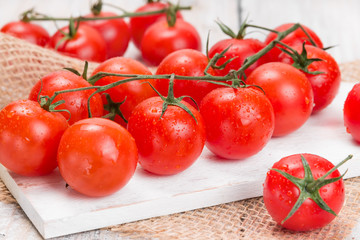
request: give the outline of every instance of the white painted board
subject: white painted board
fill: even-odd
[[[45,238],[54,237],[128,222],[200,208],[262,195],[262,184],[265,178],[267,170],[277,161],[284,156],[297,153],[313,153],[324,157],[336,164],[351,153],[355,157],[339,170],[343,172],[348,168],[349,170],[345,177],[348,178],[360,175],[360,145],[353,141],[343,125],[342,111],[345,98],[354,83],[348,83],[342,82],[339,94],[333,103],[324,111],[310,118],[306,124],[299,130],[285,137],[271,139],[267,146],[258,154],[245,160],[237,161],[220,160],[205,149],[203,153],[193,166],[184,172],[174,176],[156,176],[146,172],[140,166],[128,185],[115,194],[102,198],[91,198],[83,196],[70,189],[65,189],[65,183],[57,171],[50,175],[36,178],[22,177],[13,173],[9,173],[4,167],[0,165],[0,175],[4,182],[40,233]]]

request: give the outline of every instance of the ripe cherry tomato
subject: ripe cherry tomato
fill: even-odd
[[[60,139],[63,133],[67,129],[68,125],[66,120],[61,114],[53,112],[49,112],[41,108],[38,103],[30,100],[21,100],[10,103],[0,111],[0,163],[10,170],[20,175],[27,176],[37,176],[49,174],[57,167],[56,155]]]
[[[158,67],[156,73],[157,75],[166,74],[171,74],[173,73],[177,75],[188,76],[204,76],[204,70],[208,64],[208,60],[206,56],[202,53],[196,50],[190,49],[183,49],[174,52],[165,57]],[[190,96],[199,104],[204,96],[212,90],[218,87],[217,85],[203,81],[182,80],[178,80],[174,79],[174,93],[175,97],[178,97],[186,95]],[[155,83],[156,89],[163,95],[167,95],[168,90],[169,80],[167,79],[158,79]],[[215,75],[213,69],[209,68],[208,74]],[[195,106],[191,100],[186,99],[186,101]]]
[[[130,18],[129,24],[130,26],[132,39],[135,45],[139,50],[140,48],[142,39],[145,32],[149,26],[160,20],[166,19],[166,14],[151,14],[153,15],[134,17]],[[144,12],[155,11],[163,9],[169,5],[167,3],[159,2],[151,2],[142,6],[135,10],[136,13]],[[182,19],[182,16],[180,12],[177,12],[176,17],[178,19]]]
[[[85,24],[80,24],[77,30],[75,35],[70,39],[60,42],[64,38],[64,34],[61,32],[69,33],[69,27],[64,27],[56,32],[49,40],[48,47],[55,49],[59,52],[72,57],[90,61],[101,62],[107,58],[106,53],[106,45],[105,41],[98,31],[91,27]]]
[[[99,32],[106,42],[107,56],[108,59],[113,57],[122,56],[127,49],[130,38],[130,31],[129,27],[125,21],[121,17],[116,19],[88,21],[81,22],[82,24],[86,24],[94,28]],[[103,17],[116,16],[116,14],[111,12],[100,12],[98,15],[90,14],[83,16],[86,17],[92,18],[95,17]]]
[[[1,32],[12,35],[13,36],[18,38],[23,39],[34,44],[44,47],[48,42],[50,38],[49,34],[48,33],[42,26],[35,24],[27,22],[21,21],[14,21],[16,22],[11,22],[5,25],[1,28]]]
[[[119,107],[126,120],[130,117],[132,111],[138,103],[150,97],[155,96],[156,93],[153,90],[146,82],[152,83],[152,80],[138,80],[116,86],[104,92],[109,94],[113,102],[119,102],[126,101]],[[108,60],[102,63],[96,68],[92,74],[93,75],[99,72],[105,72],[123,74],[128,74],[151,75],[152,73],[141,63],[133,59],[121,57],[117,57]],[[103,77],[94,84],[100,86],[109,84],[120,80],[124,80],[124,77]],[[120,116],[115,116],[115,121],[126,127],[126,124]],[[104,106],[107,102],[105,95],[102,95]]]
[[[360,84],[358,83],[359,84],[355,84],[351,91],[349,92],[344,104],[343,114],[344,118],[344,123],[348,133],[350,133],[354,140],[355,140],[360,143],[360,113],[359,109],[360,103]]]
[[[246,58],[251,56],[255,54],[265,47],[265,44],[256,39],[240,39],[232,38],[230,39],[225,39],[218,42],[209,50],[209,57],[213,58],[216,53],[220,53],[230,46],[230,47],[224,55],[224,57],[220,58],[216,64],[218,66],[220,66],[230,59],[235,58],[229,63],[228,63],[224,69],[214,69],[217,76],[224,76],[228,74],[230,70],[238,70],[243,64]],[[245,70],[245,75],[249,76],[251,72],[259,66],[267,62],[271,62],[267,54],[266,54]]]
[[[282,136],[290,133],[301,127],[304,124],[311,114],[313,107],[313,91],[310,83],[304,74],[294,67],[285,63],[271,62],[262,65],[252,72],[246,81],[247,84],[252,85],[257,85],[262,88],[272,104],[275,115],[275,127],[273,136]]]
[[[52,97],[55,91],[65,90],[78,88],[89,87],[91,86],[87,81],[80,76],[68,71],[58,71],[49,74],[45,76],[34,85],[29,95],[29,100],[37,101],[40,89],[42,90],[40,96],[47,96]],[[55,109],[66,109],[70,112],[71,116],[66,112],[61,112],[67,120],[69,118],[69,124],[72,124],[84,118],[88,118],[87,102],[90,95],[96,90],[87,90],[85,91],[78,91],[60,94],[56,97],[54,101],[65,100],[65,103],[60,105]],[[90,103],[91,111],[93,117],[99,117],[103,116],[103,105],[100,94],[95,94],[91,99]]]
[[[170,175],[178,173],[190,167],[200,155],[204,146],[205,140],[205,130],[202,118],[199,112],[190,105],[183,101],[182,102],[193,114],[197,121],[188,113],[183,109],[177,106],[169,105],[163,116],[161,118],[163,104],[163,100],[159,97],[152,97],[140,103],[134,110],[129,120],[128,127],[129,131],[135,139],[137,145],[139,150],[139,163],[144,169],[150,172],[161,175]]]
[[[200,51],[201,49],[201,40],[199,35],[196,29],[189,23],[181,19],[177,19],[174,26],[170,26],[166,20],[162,20],[155,23],[148,28],[143,37],[141,44],[141,51],[143,59],[150,65],[157,65],[169,54],[177,50],[184,49],[194,49]]]
[[[267,174],[265,182],[263,186],[263,196],[265,205],[269,213],[276,222],[280,224],[285,228],[297,231],[307,231],[323,227],[332,221],[336,216],[322,209],[314,200],[307,198],[292,216],[282,223],[294,206],[298,199],[301,191],[296,185],[279,173],[274,170],[270,170]],[[305,187],[310,193],[317,192],[326,204],[338,215],[343,205],[345,197],[344,184],[342,179],[326,185],[318,189],[312,190]],[[272,168],[281,170],[297,178],[304,179],[304,166],[301,160],[301,154],[296,154],[283,158],[274,164]],[[302,154],[308,163],[313,176],[315,180],[320,178],[334,166],[331,162],[319,156],[311,154]],[[338,170],[335,170],[325,179],[334,178],[341,176]]]
[[[258,89],[249,87],[236,89],[230,88],[217,88],[204,97],[200,106],[200,112],[204,119],[206,131],[206,145],[210,151],[223,158],[230,159],[243,159],[251,156],[257,153],[264,147],[271,137],[274,129],[274,113],[270,102],[264,94]]]
[[[315,75],[304,72],[306,76],[310,82],[313,90],[314,96],[314,104],[313,113],[318,112],[328,106],[332,102],[336,95],[339,89],[341,80],[341,75],[339,67],[337,63],[332,56],[325,51],[317,47],[310,45],[306,45],[305,47],[307,54],[307,58],[310,59],[315,58],[322,59],[322,61],[316,61],[311,63],[307,68],[309,72],[323,72],[323,74],[319,74]],[[279,61],[293,65],[294,61],[287,53],[282,53],[279,57]],[[300,55],[302,51],[302,45],[298,45],[292,48],[297,51]]]
[[[116,123],[110,120],[101,118],[92,118],[79,121],[68,128],[63,135],[60,142],[57,158],[60,172],[65,181],[70,187],[83,194],[89,196],[97,197],[109,195],[124,187],[133,175],[137,165],[138,156],[135,141],[131,136],[128,131]]]
[[[281,42],[282,42],[290,46],[302,45],[304,41],[307,44],[311,45],[311,43],[309,39],[302,29],[298,28],[293,32],[286,36]],[[323,48],[323,44],[322,42],[315,32],[309,28],[303,25],[301,25],[311,37],[318,48]],[[268,52],[269,56],[272,56],[273,60],[274,61],[278,61],[278,56],[282,53],[281,50],[276,47],[275,47],[270,51]],[[280,32],[288,29],[294,25],[293,23],[288,23],[279,26],[274,29],[275,30]],[[265,44],[267,45],[277,37],[277,33],[270,32],[265,40]],[[278,47],[282,47],[283,46],[277,45]]]

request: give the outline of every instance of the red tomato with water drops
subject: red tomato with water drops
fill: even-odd
[[[282,40],[280,41],[290,46],[302,45],[304,41],[307,45],[311,45],[311,43],[308,37],[305,33],[300,27],[293,32],[289,34]],[[321,40],[315,32],[306,26],[302,25],[301,26],[303,27],[313,40],[317,47],[322,48],[323,48],[323,44]],[[272,56],[272,61],[278,61],[278,57],[282,52],[281,50],[276,47],[273,48],[273,49],[269,51],[269,56]],[[295,24],[293,23],[286,23],[275,28],[274,30],[281,32],[286,30],[293,26]],[[270,32],[265,40],[265,44],[267,45],[277,37],[277,33]],[[276,46],[283,48],[284,47],[277,44]]]
[[[156,75],[169,74],[173,73],[177,75],[188,76],[204,76],[204,70],[208,64],[208,60],[206,56],[202,53],[196,50],[190,49],[184,49],[173,52],[166,57],[164,59],[157,68]],[[180,80],[174,79],[174,93],[175,97],[178,97],[186,95],[190,96],[199,104],[204,96],[212,90],[218,87],[218,85],[204,81],[184,80]],[[163,95],[167,95],[169,82],[169,79],[158,79],[155,83],[155,88]],[[209,75],[214,75],[214,70],[210,67],[208,71]],[[190,99],[184,99],[189,103],[195,106],[195,104]]]
[[[134,140],[127,130],[118,124],[110,120],[101,118],[92,118],[79,121],[68,128],[63,135],[60,142],[57,157],[60,173],[68,185],[75,190],[85,195],[95,197],[106,196],[112,194],[125,186],[134,174],[137,164],[138,157],[137,148]]]
[[[224,76],[228,74],[232,70],[237,70],[243,65],[245,60],[249,57],[255,54],[261,50],[266,46],[265,44],[256,39],[240,39],[233,38],[229,39],[225,39],[218,42],[209,50],[209,57],[213,58],[216,53],[220,54],[222,52],[227,48],[230,47],[224,54],[224,56],[217,61],[216,65],[220,66],[229,60],[233,58],[233,60],[227,64],[225,68],[221,69],[214,69],[216,75],[220,76]],[[245,75],[248,76],[255,69],[259,66],[270,61],[267,53],[245,70]]]
[[[98,62],[101,62],[107,59],[106,50],[106,45],[105,41],[98,31],[91,27],[85,24],[81,24],[77,30],[75,35],[70,39],[61,42],[64,37],[63,32],[67,34],[69,33],[69,27],[67,26],[62,28],[55,33],[49,40],[48,47],[56,50],[61,53],[65,55],[83,60]]]
[[[141,45],[141,50],[142,56],[145,62],[151,65],[158,65],[165,57],[171,53],[181,49],[193,49],[201,51],[201,40],[199,34],[195,28],[189,23],[181,19],[177,19],[174,26],[169,26],[167,20],[162,20],[155,23],[148,28],[145,33],[142,40]]]
[[[307,231],[323,227],[332,221],[336,216],[324,210],[313,200],[307,197],[293,215],[284,222],[283,221],[288,215],[293,208],[299,197],[301,192],[299,187],[279,173],[274,170],[270,170],[267,174],[265,182],[263,185],[263,196],[265,206],[272,218],[279,224],[288,229],[296,231]],[[320,178],[335,166],[331,162],[319,156],[311,154],[296,154],[283,158],[274,164],[272,169],[277,169],[289,174],[294,177],[304,180],[304,166],[301,159],[301,155],[305,158],[308,163],[309,167],[314,179],[309,178],[311,182]],[[312,193],[318,193],[324,203],[338,215],[343,205],[345,197],[344,183],[341,179],[337,181],[323,186],[319,189],[307,189]],[[325,179],[341,177],[341,175],[337,169]],[[310,182],[308,182],[304,188],[308,187]]]
[[[205,141],[205,130],[202,118],[199,112],[189,104],[183,101],[182,102],[193,114],[196,120],[188,113],[183,109],[177,106],[169,105],[163,116],[161,117],[163,105],[163,100],[159,97],[153,97],[141,102],[133,111],[128,123],[128,129],[134,138],[139,150],[139,163],[144,169],[150,172],[161,175],[172,175],[183,171],[191,166],[200,155],[203,149]]]
[[[41,108],[38,102],[27,100],[20,100],[11,103],[4,107],[0,112],[0,163],[4,165],[9,170],[23,176],[39,176],[51,173],[57,166],[56,155],[60,139],[65,130],[69,127],[65,118],[59,113],[49,112]]]
[[[135,106],[144,100],[155,95],[156,94],[150,86],[146,82],[152,83],[154,81],[149,79],[142,80],[138,80],[119,85],[110,89],[104,92],[109,94],[113,102],[120,102],[125,101],[120,107],[120,109],[126,120],[130,117],[131,113]],[[92,74],[93,75],[99,72],[105,72],[121,74],[129,74],[148,75],[152,75],[151,71],[144,65],[138,61],[128,58],[121,57],[117,57],[108,60],[102,63],[96,68]],[[101,86],[105,85],[126,79],[125,77],[107,76],[109,77],[104,77],[97,81],[95,85]],[[122,118],[117,115],[114,120],[124,126],[126,126],[126,124]],[[105,95],[102,94],[104,106],[107,102]],[[105,113],[109,113],[106,110]]]
[[[39,91],[41,90],[40,96],[47,96],[52,97],[55,91],[67,90],[72,89],[87,87],[91,86],[86,80],[79,76],[69,71],[58,71],[49,74],[45,76],[34,85],[29,95],[29,100],[37,101],[39,96]],[[54,100],[54,102],[62,100],[66,101],[55,109],[66,109],[71,113],[65,112],[61,112],[66,119],[69,119],[69,123],[70,125],[82,119],[88,118],[88,114],[87,103],[90,96],[95,90],[85,90],[77,91],[66,93],[59,94]],[[103,105],[100,94],[95,94],[90,101],[91,112],[93,117],[99,117],[103,116]]]
[[[219,88],[212,91],[203,98],[200,107],[200,112],[204,119],[204,123],[206,131],[206,145],[210,151],[222,158],[229,159],[243,159],[251,156],[263,149],[271,137],[274,129],[274,114],[272,106],[270,102],[264,94],[258,89],[250,87],[236,89],[230,88]]]
[[[337,94],[340,86],[341,78],[341,73],[338,65],[334,58],[328,53],[320,48],[309,45],[306,45],[305,47],[307,54],[307,59],[317,58],[323,61],[316,61],[311,63],[307,68],[309,72],[322,72],[322,74],[315,75],[304,72],[306,76],[310,82],[313,90],[314,96],[314,104],[313,113],[319,112],[328,106],[333,100]],[[286,53],[282,53],[279,57],[279,61],[290,64],[294,64],[294,60]],[[302,51],[302,46],[298,45],[293,47],[300,55]]]
[[[118,18],[116,19],[85,21],[81,24],[86,24],[92,27],[98,31],[104,39],[106,44],[107,59],[114,57],[122,56],[127,50],[130,39],[130,30],[128,25],[123,18]],[[84,18],[103,17],[107,17],[116,16],[116,14],[111,12],[101,12],[97,15],[91,14],[85,15]]]
[[[343,110],[344,124],[348,133],[350,133],[354,140],[360,143],[360,113],[359,109],[360,103],[360,84],[358,83],[353,86],[353,87],[351,91],[349,92],[345,101]]]
[[[143,36],[148,27],[149,27],[156,22],[160,20],[165,20],[166,18],[166,14],[164,13],[162,14],[155,14],[144,16],[135,17],[131,17],[129,23],[132,38],[133,42],[138,49],[140,49]],[[150,2],[135,10],[135,13],[137,13],[155,11],[161,10],[168,6],[168,4],[167,3],[159,2]],[[182,16],[180,12],[176,12],[176,18],[178,19],[182,19]]]
[[[50,38],[49,33],[41,26],[33,23],[21,21],[14,21],[16,22],[12,22],[8,23],[1,28],[1,33],[5,33],[24,40],[37,45],[43,47],[47,44]]]
[[[273,136],[283,136],[295,131],[305,123],[312,113],[314,98],[312,88],[310,83],[304,74],[294,67],[284,63],[273,62],[262,65],[254,70],[247,79],[246,83],[250,85],[256,85],[261,87],[270,101],[273,107],[275,116],[275,127]]]

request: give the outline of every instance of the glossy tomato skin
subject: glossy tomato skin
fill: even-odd
[[[281,42],[282,42],[290,46],[302,45],[304,41],[307,45],[311,45],[311,43],[308,39],[308,38],[304,32],[300,27],[293,32],[286,36]],[[302,25],[301,25],[311,37],[318,48],[323,48],[323,44],[321,40],[317,34],[312,30],[306,26]],[[269,56],[272,56],[272,60],[274,61],[278,61],[278,57],[282,52],[281,50],[276,47],[273,48],[273,49],[269,51]],[[293,23],[286,23],[275,28],[274,30],[281,32],[286,30],[293,26],[295,24]],[[264,42],[267,45],[277,37],[277,33],[270,32]],[[279,45],[278,45],[276,46],[283,47]]]
[[[101,20],[89,21],[85,21],[81,24],[86,24],[92,27],[98,31],[104,39],[106,44],[107,59],[114,57],[122,56],[126,52],[130,39],[130,30],[128,25],[123,18],[116,18],[118,19]],[[89,14],[83,17],[103,17],[116,16],[116,14],[111,12],[101,12],[97,15]]]
[[[133,42],[138,49],[140,49],[142,39],[144,34],[148,27],[149,27],[157,21],[166,19],[166,14],[151,14],[153,15],[134,17],[130,18],[129,24],[131,32],[131,35]],[[168,4],[161,2],[152,2],[144,5],[135,10],[136,13],[144,12],[155,11],[163,9],[168,6]],[[182,19],[182,16],[180,12],[177,12],[176,17],[178,19]]]
[[[341,79],[341,75],[339,67],[336,61],[330,54],[323,50],[317,47],[310,45],[306,45],[305,48],[307,52],[307,58],[318,58],[323,60],[321,61],[317,61],[310,64],[308,68],[309,72],[313,72],[318,71],[324,73],[316,75],[305,73],[306,76],[310,82],[313,90],[314,96],[314,104],[313,113],[319,112],[328,106],[333,100],[337,94],[340,86]],[[285,53],[281,53],[279,57],[280,61],[291,65],[294,63],[293,59]],[[293,48],[300,54],[302,51],[302,45],[298,45]]]
[[[126,120],[130,117],[132,111],[138,103],[148,98],[156,95],[152,88],[145,81],[153,84],[153,80],[144,80],[140,80],[134,81],[119,85],[110,89],[104,92],[109,94],[114,102],[121,102],[125,100],[125,103],[120,106],[120,109]],[[152,75],[151,71],[144,65],[138,61],[133,59],[121,57],[117,57],[108,60],[102,63],[96,68],[92,74],[93,75],[99,72],[106,72],[122,74],[131,74],[148,75]],[[95,85],[101,86],[109,84],[120,80],[124,80],[124,77],[104,77],[97,81]],[[120,116],[116,116],[114,120],[123,126],[126,126],[126,124]],[[104,94],[102,95],[103,103],[107,105],[107,101]]]
[[[231,88],[219,88],[214,90],[205,96],[200,106],[200,112],[204,119],[206,131],[206,145],[209,150],[220,157],[227,159],[243,159],[251,156],[259,152],[264,147],[271,137],[274,129],[274,114],[271,103],[263,93],[257,89],[248,87],[235,89]]]
[[[273,107],[275,116],[275,127],[273,136],[284,136],[300,128],[307,120],[312,113],[314,98],[312,88],[310,83],[304,74],[294,67],[284,63],[274,62],[267,63],[255,69],[246,81],[247,84],[260,86],[264,90],[266,95],[269,99]]]
[[[58,46],[57,46],[59,42],[64,36],[62,32],[68,33],[70,27],[66,26],[59,30],[51,37],[47,46],[58,51],[65,55],[83,60],[98,62],[101,62],[107,59],[106,50],[106,45],[105,41],[98,31],[91,27],[85,24],[80,24],[75,35],[72,39],[64,41]]]
[[[51,173],[57,167],[56,156],[59,142],[62,135],[69,125],[66,120],[60,113],[49,112],[41,108],[38,103],[30,100],[19,100],[9,104],[0,111],[0,162],[8,169],[20,175],[27,176],[41,176]]]
[[[156,66],[168,55],[173,52],[177,50],[184,49],[194,49],[200,51],[201,49],[201,40],[199,35],[196,29],[189,23],[181,19],[177,19],[175,25],[171,27],[168,24],[166,20],[162,20],[155,23],[148,28],[145,33],[142,40],[141,45],[141,51],[143,59],[150,65],[154,65]]]
[[[43,47],[47,44],[50,38],[49,34],[42,26],[35,24],[27,22],[20,21],[16,21],[14,22],[10,22],[5,25],[1,28],[1,32],[12,35],[13,36],[27,41],[37,45]]]
[[[57,159],[61,175],[70,187],[83,194],[88,196],[95,197],[107,196],[117,191],[126,185],[133,175],[137,165],[138,155],[135,142],[127,130],[122,127],[118,124],[110,120],[102,118],[91,118],[79,121],[67,129],[60,141]]]
[[[40,96],[47,96],[52,97],[55,91],[65,90],[78,88],[89,87],[91,86],[86,80],[79,76],[69,71],[56,71],[45,76],[34,85],[29,95],[29,100],[37,101],[40,89],[42,90]],[[89,97],[96,90],[88,90],[84,91],[78,91],[67,93],[60,94],[55,98],[54,102],[65,100],[65,103],[60,105],[55,109],[66,109],[70,112],[71,116],[66,112],[61,112],[66,119],[69,119],[69,123],[70,125],[82,119],[88,118],[87,102]],[[91,112],[93,117],[102,117],[104,112],[102,100],[100,94],[96,94],[90,99]]]
[[[230,47],[225,53],[223,58],[219,59],[219,61],[215,65],[220,66],[230,59],[235,58],[229,63],[228,63],[224,69],[214,69],[216,75],[220,76],[224,76],[228,74],[230,70],[238,70],[243,64],[247,57],[249,57],[255,54],[264,48],[266,45],[262,42],[256,39],[237,39],[231,38],[233,39],[225,39],[218,42],[209,50],[209,57],[213,58],[216,53],[220,54],[223,51],[230,46]],[[259,66],[265,63],[270,62],[268,55],[266,54],[245,70],[245,75],[248,76],[255,69]]]
[[[166,57],[164,59],[157,68],[156,75],[169,74],[173,73],[177,75],[186,76],[204,76],[204,70],[208,64],[208,60],[206,56],[199,51],[191,49],[183,49],[174,52],[170,54]],[[178,97],[186,95],[191,96],[197,103],[199,105],[203,97],[212,90],[220,86],[215,84],[202,81],[184,80],[180,80],[174,79],[174,93],[175,97]],[[161,94],[166,96],[168,92],[169,79],[158,79],[155,83],[155,87]],[[215,75],[213,69],[209,68],[208,74]],[[196,105],[192,101],[188,99],[183,99],[194,106]]]
[[[269,213],[276,222],[288,229],[296,231],[307,231],[323,227],[332,221],[335,217],[334,215],[321,209],[313,200],[307,199],[294,214],[294,215],[287,220],[282,225],[281,222],[288,214],[294,205],[298,198],[300,193],[299,189],[292,183],[280,174],[272,170],[267,173],[265,182],[263,186],[263,196],[265,205]],[[342,178],[340,180],[322,187],[319,192],[322,198],[333,211],[338,215],[343,205],[345,197],[344,184]],[[293,176],[300,178],[304,178],[304,168],[301,160],[300,153],[283,158],[274,164],[272,168],[276,168],[288,173]],[[311,170],[315,179],[322,176],[334,166],[331,162],[319,156],[311,154],[302,154],[309,164]],[[337,169],[326,178],[335,178],[341,175]]]
[[[350,133],[354,140],[360,143],[360,113],[359,109],[360,103],[360,84],[358,83],[359,84],[355,84],[351,91],[348,94],[344,104],[343,112],[344,120],[344,124],[348,133]]]
[[[176,106],[169,105],[164,115],[160,118],[163,104],[163,100],[159,97],[154,97],[146,100],[139,104],[134,110],[129,120],[128,127],[129,131],[135,139],[137,145],[139,150],[139,163],[144,169],[150,172],[161,175],[172,175],[183,171],[191,166],[200,155],[203,149],[205,141],[205,130],[202,117],[198,111],[190,105],[185,102],[183,102],[190,110],[197,120],[197,122],[184,110]]]

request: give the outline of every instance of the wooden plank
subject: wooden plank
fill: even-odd
[[[340,92],[333,104],[323,112],[311,117],[301,129],[285,137],[279,138],[273,138],[261,152],[254,156],[241,161],[230,161],[220,160],[205,149],[202,155],[193,166],[186,171],[174,176],[157,176],[147,173],[139,166],[134,176],[126,187],[113,195],[103,198],[89,198],[65,188],[65,184],[57,171],[47,177],[31,178],[23,177],[7,172],[2,166],[0,173],[1,177],[35,226],[43,237],[49,238],[132,221],[205,207],[262,195],[262,185],[267,171],[274,162],[287,155],[306,152],[320,155],[335,163],[339,162],[349,154],[354,154],[354,159],[340,169],[343,173],[348,168],[347,178],[360,175],[360,150],[357,145],[346,132],[343,125],[342,114],[343,103],[347,93],[354,84],[348,83],[342,83]]]

